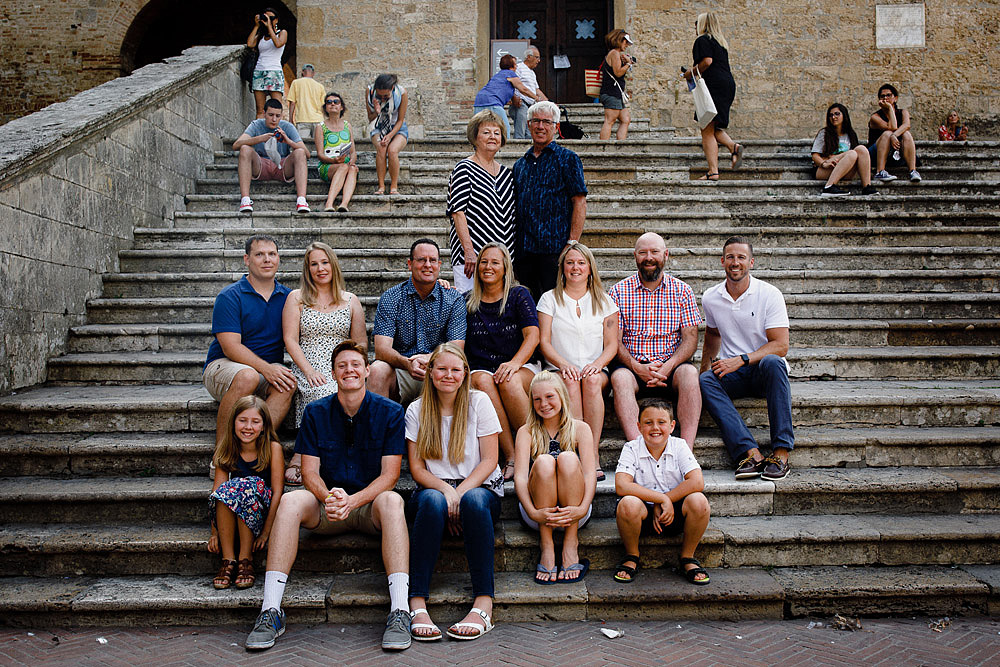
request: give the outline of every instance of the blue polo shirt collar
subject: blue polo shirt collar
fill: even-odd
[[[528,148],[524,156],[528,160],[534,161],[540,159],[541,155],[537,157],[535,156],[533,146]],[[556,141],[552,141],[543,149],[542,154],[543,155],[547,152],[553,152],[554,154],[556,148],[559,147]]]
[[[255,295],[263,300],[263,296],[254,289],[253,285],[249,282],[247,273],[237,283],[239,290],[243,293],[251,294]],[[283,294],[290,293],[291,289],[285,286],[275,279],[274,284],[274,289],[271,295],[272,297],[278,294]]]

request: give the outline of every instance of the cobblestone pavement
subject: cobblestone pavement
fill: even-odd
[[[467,643],[446,640],[434,643],[416,643],[406,652],[388,655],[378,648],[382,627],[329,625],[292,626],[273,648],[260,654],[249,654],[241,647],[249,627],[193,627],[26,630],[0,629],[0,665],[73,665],[130,666],[145,664],[186,666],[232,664],[304,665],[431,664],[590,665],[683,665],[687,667],[726,665],[773,667],[784,665],[954,665],[1000,665],[1000,619],[960,618],[944,622],[940,633],[931,628],[937,618],[905,618],[901,619],[861,619],[861,631],[839,631],[829,627],[830,619],[779,621],[714,622],[581,622],[501,624],[483,639]],[[609,640],[599,630],[603,628],[623,630],[624,636]]]

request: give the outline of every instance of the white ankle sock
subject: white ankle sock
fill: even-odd
[[[277,571],[266,571],[265,578],[263,598],[262,611],[273,608],[280,610],[283,594],[288,578],[287,574]]]
[[[391,610],[398,610],[409,611],[408,599],[409,579],[408,573],[400,572],[388,574],[389,591],[391,600],[390,602]]]

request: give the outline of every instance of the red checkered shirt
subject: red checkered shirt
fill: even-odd
[[[684,282],[667,274],[663,274],[663,281],[656,289],[650,290],[642,286],[636,273],[613,286],[608,295],[619,308],[619,324],[625,349],[638,361],[644,363],[664,361],[673,355],[681,339],[681,328],[689,326],[697,326],[703,321],[692,289]]]

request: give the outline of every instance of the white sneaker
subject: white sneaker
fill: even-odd
[[[312,212],[308,205],[305,197],[297,197],[296,208],[296,213],[307,213]]]
[[[910,181],[916,183],[921,182],[922,179],[918,171],[914,169],[909,174]]]
[[[885,182],[889,182],[893,181],[897,179],[897,177],[889,173],[885,170],[881,170],[873,176],[873,180],[878,181]]]
[[[253,213],[253,203],[250,197],[246,197],[242,197],[239,207],[239,213]]]

